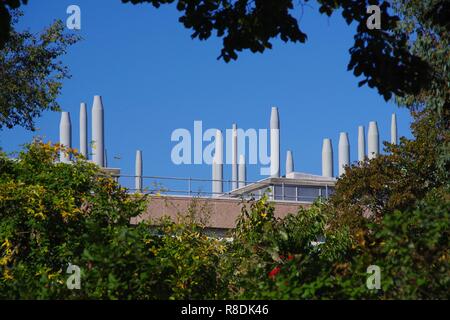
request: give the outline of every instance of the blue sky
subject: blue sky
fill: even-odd
[[[211,168],[206,165],[174,165],[171,160],[171,151],[175,143],[170,140],[172,130],[184,127],[192,132],[195,120],[203,120],[203,128],[230,128],[234,121],[241,128],[268,128],[271,106],[279,106],[281,126],[282,168],[283,174],[286,149],[293,149],[296,171],[320,174],[322,138],[331,138],[334,146],[335,172],[337,172],[337,144],[340,130],[349,133],[352,162],[357,159],[357,126],[364,125],[366,129],[370,120],[378,121],[381,139],[389,141],[391,113],[397,112],[399,136],[411,137],[409,126],[411,119],[407,109],[400,109],[393,103],[387,103],[373,89],[357,87],[358,80],[346,69],[353,40],[353,27],[348,27],[339,14],[329,18],[319,14],[315,2],[305,9],[301,19],[302,30],[308,34],[307,44],[287,44],[274,40],[274,48],[262,54],[242,53],[237,61],[229,63],[217,60],[221,46],[221,40],[214,37],[207,41],[191,40],[189,31],[178,22],[179,14],[172,4],[156,9],[149,5],[137,5],[123,4],[119,1],[57,0],[32,0],[23,8],[25,14],[18,27],[37,31],[48,25],[55,19],[67,20],[66,8],[73,3],[81,8],[82,30],[77,31],[84,39],[71,48],[62,61],[69,67],[72,77],[64,82],[63,90],[58,100],[64,111],[71,112],[73,132],[73,146],[78,148],[79,102],[86,102],[90,111],[94,95],[102,95],[105,111],[105,129],[109,166],[121,168],[123,174],[133,174],[136,148],[143,150],[145,175],[211,178]],[[37,122],[38,132],[33,133],[18,127],[0,131],[0,144],[5,151],[16,151],[36,134],[54,142],[58,141],[60,114],[47,111]],[[259,166],[255,165],[247,168],[249,180],[260,179]],[[225,167],[224,178],[229,179],[232,168]]]

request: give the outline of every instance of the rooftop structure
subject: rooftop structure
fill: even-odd
[[[233,190],[223,197],[245,198],[243,199],[255,198],[257,199],[266,194],[270,200],[287,201],[307,203],[311,203],[320,197],[327,198],[333,193],[336,179],[315,175],[297,172],[291,172],[286,176],[277,178],[269,177],[254,183],[251,183],[243,187]]]
[[[121,175],[119,168],[108,168],[105,142],[104,117],[104,108],[101,96],[94,96],[92,111],[92,141],[88,144],[88,118],[85,103],[80,104],[80,151],[87,159],[97,164],[107,172],[121,179],[129,177],[133,179],[134,188],[129,191],[154,193],[148,186],[147,180],[174,181],[186,183],[187,187],[177,189],[163,186],[158,193],[175,196],[204,197],[238,199],[258,198],[266,194],[270,200],[303,203],[311,203],[320,197],[327,198],[333,193],[337,177],[334,176],[333,153],[333,144],[330,138],[323,139],[322,154],[322,175],[316,175],[294,171],[294,159],[292,150],[288,150],[286,156],[286,173],[282,177],[280,164],[281,144],[279,108],[271,107],[269,126],[270,130],[270,174],[265,178],[253,182],[247,181],[246,155],[238,154],[238,137],[239,131],[236,124],[232,124],[231,159],[231,180],[224,180],[224,137],[221,130],[217,130],[215,141],[215,152],[211,167],[212,175],[211,179],[201,179],[170,177],[145,177],[143,173],[143,152],[138,149],[136,153],[135,174],[129,176]],[[378,127],[376,121],[370,121],[367,137],[367,153],[363,126],[358,126],[358,161],[375,157],[379,154],[379,138]],[[345,171],[345,167],[351,165],[349,136],[347,132],[341,132],[339,137],[338,152],[338,172],[340,177]],[[60,142],[67,147],[72,147],[70,113],[62,112],[60,127]],[[391,143],[397,143],[397,120],[394,113],[391,119]],[[196,189],[191,185],[196,182],[205,182],[210,183],[211,191]],[[61,162],[71,162],[66,154],[61,154]],[[90,143],[92,147],[92,160],[89,159],[87,147]]]

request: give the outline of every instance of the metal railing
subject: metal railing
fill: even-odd
[[[232,183],[239,183],[238,181],[228,180],[222,180],[206,179],[187,177],[174,177],[152,176],[141,176],[141,177],[130,175],[121,175],[115,176],[121,185],[122,185],[132,192],[138,192],[154,194],[197,196],[202,196],[209,197],[222,195],[221,197],[232,196]],[[219,193],[210,191],[212,182],[223,182],[223,192]],[[135,189],[135,179],[137,178],[142,179],[142,190]],[[261,183],[257,181],[245,181],[245,185]]]
[[[234,193],[232,188],[233,180],[219,180],[195,178],[152,176],[119,175],[115,177],[121,185],[125,187],[131,192],[136,192],[150,194],[197,197],[243,198],[248,199],[252,198],[259,199],[265,194],[272,200],[290,202],[313,202],[319,197],[326,199],[330,196],[329,188],[326,184],[322,186],[318,186],[319,190],[318,195],[308,195],[299,193],[300,186],[287,185],[290,187],[295,187],[296,191],[294,196],[287,195],[285,192],[285,184],[281,183],[281,194],[276,193],[276,185],[267,183],[262,181],[245,181],[246,186],[252,184],[254,190],[242,194]],[[219,193],[211,191],[211,184],[218,181],[223,183],[223,192]],[[142,189],[135,189],[135,178],[142,179]],[[321,188],[325,189],[323,195]],[[257,189],[259,184],[261,189]]]

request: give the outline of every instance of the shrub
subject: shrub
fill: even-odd
[[[166,219],[131,225],[130,219],[140,214],[149,200],[143,195],[131,194],[93,164],[86,161],[73,150],[65,150],[73,156],[72,164],[56,162],[61,147],[35,141],[24,149],[16,161],[0,154],[0,298],[15,299],[390,299],[444,299],[449,297],[449,189],[439,180],[427,190],[422,198],[400,210],[385,205],[377,219],[357,218],[358,224],[345,224],[345,207],[319,201],[308,208],[302,208],[282,219],[275,218],[273,205],[264,197],[258,201],[246,201],[235,229],[230,232],[231,242],[223,241],[207,235],[208,208],[200,207],[194,198],[188,211],[179,215],[177,222]],[[69,290],[66,285],[68,263],[79,266],[81,270],[81,289]],[[381,268],[381,290],[370,290],[366,287],[367,269],[372,264]],[[337,195],[347,193],[356,199],[360,194],[342,188],[357,170],[351,169],[337,186]],[[376,167],[377,160],[366,165]]]
[[[103,173],[97,166],[84,160],[75,150],[62,150],[72,155],[72,164],[61,163],[57,161],[61,146],[35,142],[25,147],[16,160],[8,159],[4,153],[0,157],[0,298],[41,299],[193,299],[216,297],[217,285],[215,269],[224,246],[217,240],[207,236],[201,219],[196,219],[201,209],[192,204],[189,212],[176,223],[168,220],[157,221],[157,227],[146,222],[135,226],[130,225],[130,219],[141,213],[147,204],[147,197],[139,195],[131,195],[112,178]],[[79,266],[81,270],[81,289],[69,290],[65,284],[69,276],[66,272],[69,263]]]
[[[89,285],[80,290],[68,290],[66,286],[66,270],[69,263],[78,265],[83,270],[92,270],[95,261],[90,254],[102,245],[101,256],[113,258],[117,252],[114,244],[121,239],[124,228],[129,228],[129,219],[141,212],[144,204],[143,199],[131,198],[115,180],[104,174],[94,165],[84,160],[72,150],[65,150],[73,155],[73,162],[69,164],[56,162],[61,147],[36,141],[25,148],[19,155],[17,160],[8,159],[3,153],[0,157],[0,242],[1,247],[0,274],[1,287],[0,296],[4,298],[59,298],[82,297],[116,297],[102,289],[90,293]],[[111,263],[119,263],[128,257],[124,255],[118,260],[111,259]],[[130,229],[128,233],[137,232]]]

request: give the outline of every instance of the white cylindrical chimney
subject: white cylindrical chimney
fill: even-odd
[[[287,151],[286,160],[286,176],[291,173],[294,172],[294,164],[293,155],[291,150],[289,150]]]
[[[135,167],[135,191],[138,192],[142,192],[143,178],[142,179],[143,171],[142,152],[141,150],[137,150],[136,152]]]
[[[393,113],[391,119],[391,144],[395,144],[395,146],[398,142],[398,137],[397,124],[397,120],[396,115],[397,114]]]
[[[87,108],[85,103],[81,103],[80,106],[80,154],[82,154],[87,160],[88,158],[88,126],[87,121],[88,123],[87,116]]]
[[[92,148],[92,156],[93,162],[102,167],[104,166],[104,146],[105,148],[104,141],[104,111],[101,96],[95,95],[94,99],[92,111],[92,141],[93,139]]]
[[[322,176],[332,178],[333,176],[333,154],[332,143],[331,139],[324,139],[323,141],[322,154]]]
[[[358,129],[358,160],[359,162],[363,162],[365,159],[365,137],[364,126],[359,126]]]
[[[247,177],[246,176],[246,168],[245,159],[244,155],[241,154],[239,158],[239,175],[238,173],[239,185],[238,183],[239,188],[243,188],[246,184]]]
[[[270,169],[271,177],[280,177],[280,125],[278,108],[273,106],[271,111],[270,128],[270,148],[271,152],[270,157]]]
[[[218,129],[216,133],[215,144],[215,154],[213,159],[212,170],[212,197],[216,197],[220,196],[223,192],[223,139],[222,132]]]
[[[338,150],[338,160],[339,172],[339,176],[343,175],[345,172],[345,167],[350,165],[350,147],[349,143],[348,134],[345,132],[341,132],[340,134]]]
[[[368,158],[371,159],[375,158],[379,153],[379,136],[377,123],[375,121],[371,121],[369,124],[368,135]]]
[[[69,112],[61,112],[60,129],[60,144],[63,146],[67,148],[71,148],[72,139],[71,136],[71,123],[70,116]],[[60,153],[60,162],[67,163],[71,162],[70,161],[70,156],[67,151],[61,150]]]
[[[238,188],[238,161],[237,157],[238,147],[237,126],[238,125],[234,124],[232,126],[232,184],[231,189],[233,190]]]

